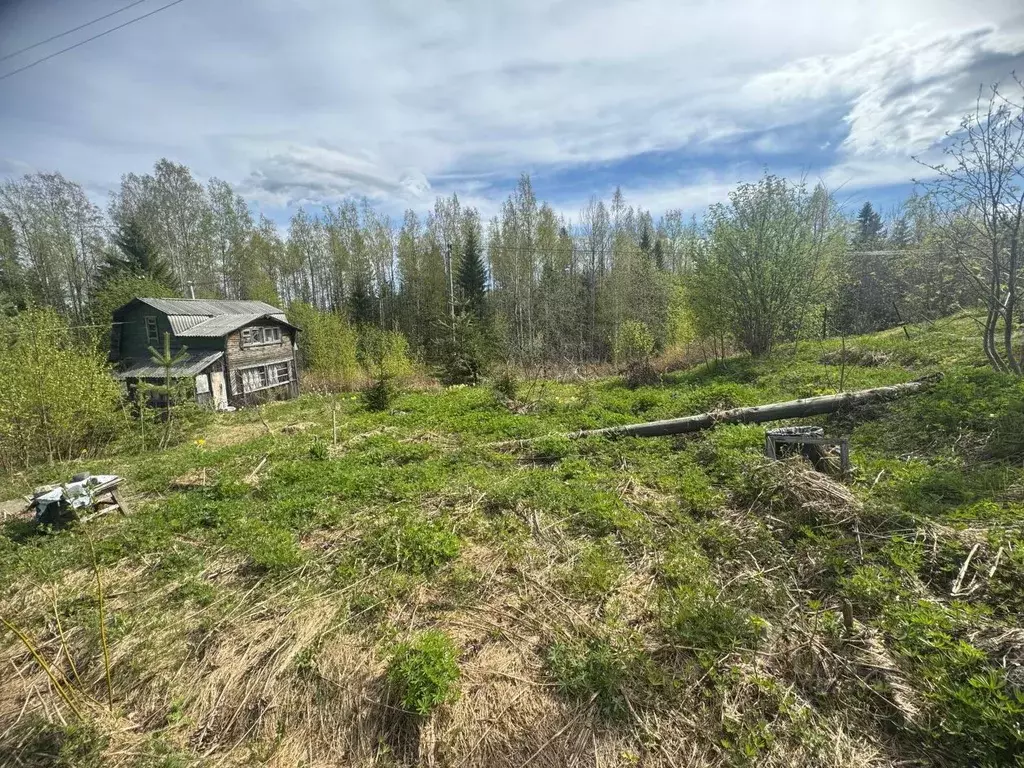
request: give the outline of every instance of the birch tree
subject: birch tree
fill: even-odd
[[[943,236],[956,255],[960,267],[968,276],[987,311],[982,334],[983,349],[991,366],[998,371],[1023,375],[1019,349],[1021,302],[1021,272],[1024,260],[1024,97],[1024,83],[1016,79],[1013,97],[1005,95],[998,85],[991,87],[987,100],[980,99],[974,111],[965,117],[945,150],[946,162],[930,167],[939,177],[927,185],[941,202],[946,219]]]
[[[828,193],[820,187],[809,193],[803,184],[794,184],[767,174],[759,182],[742,184],[730,196],[729,205],[717,204],[709,210],[710,247],[696,262],[693,292],[696,311],[728,332],[752,355],[768,354],[778,342],[798,335],[811,304],[820,296],[831,257],[843,249],[843,231]],[[715,308],[706,302],[708,295],[716,298]]]

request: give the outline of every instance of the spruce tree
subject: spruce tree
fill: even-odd
[[[358,325],[374,322],[374,308],[375,304],[367,276],[361,269],[353,276],[352,291],[348,298],[349,315],[352,322]]]
[[[664,270],[665,268],[664,249],[663,240],[659,237],[655,242],[653,250],[653,259],[656,266],[659,271]]]
[[[486,285],[487,277],[482,255],[475,233],[471,228],[466,233],[463,258],[459,267],[457,278],[459,289],[465,308],[475,316],[478,321],[483,322],[485,317]]]
[[[873,208],[870,202],[865,202],[857,216],[856,225],[856,233],[854,239],[854,246],[860,248],[869,248],[875,245],[884,236],[881,216]]]
[[[147,279],[174,288],[174,278],[169,266],[146,235],[143,229],[135,219],[128,219],[119,229],[114,239],[117,250],[108,252],[99,274],[99,283],[103,285],[125,277],[138,277]]]
[[[639,248],[644,255],[651,256],[652,244],[650,232],[647,226],[643,225],[639,242]]]

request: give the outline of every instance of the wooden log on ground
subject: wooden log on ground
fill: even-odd
[[[934,376],[907,383],[837,394],[705,413],[674,419],[580,431],[568,434],[572,438],[593,436],[624,437],[646,437],[663,436],[695,432],[714,427],[719,424],[744,423],[757,423],[832,413],[846,407],[890,400],[922,391],[937,381],[942,376]]]

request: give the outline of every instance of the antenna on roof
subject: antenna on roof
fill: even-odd
[[[189,295],[190,299],[195,299],[195,291],[194,289],[195,285],[193,281],[189,280],[187,284],[189,291]]]

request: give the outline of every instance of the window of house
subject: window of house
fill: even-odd
[[[281,342],[281,331],[280,327],[274,326],[257,326],[243,329],[241,333],[242,347],[266,345],[269,344],[277,344]]]
[[[272,386],[287,384],[291,381],[290,372],[290,367],[289,363],[285,362],[268,366],[268,372],[270,381]]]
[[[268,382],[266,366],[257,366],[241,370],[242,387],[244,393],[251,392],[268,387]]]
[[[156,346],[159,342],[159,337],[157,324],[157,320],[155,316],[145,316],[145,324],[148,343],[152,346]]]
[[[287,361],[283,362],[249,367],[242,369],[237,373],[242,393],[249,393],[263,389],[287,384],[292,381],[291,370],[291,364]]]

